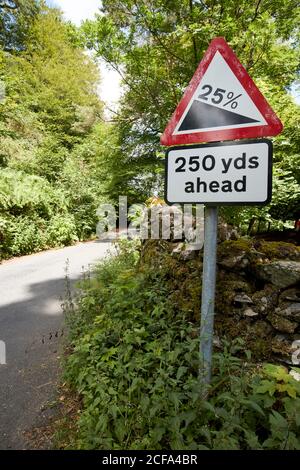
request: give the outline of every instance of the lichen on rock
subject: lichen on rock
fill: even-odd
[[[300,282],[300,262],[296,261],[291,261],[276,261],[264,264],[258,265],[256,268],[256,273],[257,277],[263,281],[272,283],[272,284],[281,289],[284,289],[295,285]]]
[[[217,264],[218,262],[215,308],[215,334],[221,339],[225,337],[232,339],[239,337],[244,339],[246,348],[251,350],[254,358],[258,360],[266,360],[279,359],[288,363],[291,359],[291,345],[300,332],[300,271],[299,248],[287,243],[258,241],[254,239],[241,238],[237,240],[226,240],[218,245]],[[200,323],[203,256],[203,250],[197,249],[191,251],[187,242],[174,243],[174,240],[148,240],[143,243],[141,254],[141,269],[147,269],[144,264],[158,270],[164,277],[168,287],[168,297],[176,311],[186,312],[188,322]]]
[[[268,315],[268,319],[272,326],[277,330],[281,332],[288,333],[294,333],[298,326],[298,323],[292,321],[282,316],[275,313]]]

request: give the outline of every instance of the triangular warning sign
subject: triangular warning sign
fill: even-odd
[[[211,43],[196,71],[179,104],[161,138],[161,144],[168,146],[183,144],[229,140],[278,135],[282,130],[282,124],[229,46],[223,38],[216,38]]]

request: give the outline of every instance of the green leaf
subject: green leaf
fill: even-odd
[[[187,372],[188,368],[183,366],[180,366],[177,372],[176,378],[178,379],[176,380],[180,380],[185,373]]]
[[[272,427],[281,431],[282,432],[288,429],[288,423],[287,421],[281,414],[274,410],[272,410],[272,413],[269,418],[271,426]]]
[[[256,393],[260,393],[262,394],[267,393],[271,396],[273,396],[276,390],[276,384],[273,382],[265,380],[262,380],[261,384],[255,387],[255,391]]]
[[[249,447],[249,449],[254,450],[261,450],[262,448],[261,444],[259,442],[258,436],[253,432],[249,431],[245,431],[245,433],[246,441]]]
[[[240,401],[243,405],[244,404],[249,407],[250,407],[256,411],[262,416],[265,417],[265,413],[261,407],[260,405],[253,400],[243,399]]]

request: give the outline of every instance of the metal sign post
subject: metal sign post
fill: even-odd
[[[211,378],[214,317],[214,307],[216,284],[216,268],[218,205],[239,205],[248,204],[263,205],[269,202],[271,198],[272,180],[272,143],[266,139],[250,140],[204,144],[176,147],[172,147],[167,151],[166,160],[166,172],[165,199],[169,204],[180,203],[205,204],[203,269],[201,323],[200,332],[200,378],[203,389],[204,397]]]
[[[162,145],[170,147],[166,154],[165,200],[169,204],[205,204],[205,224],[200,341],[200,375],[205,394],[211,378],[215,295],[216,285],[216,266],[218,205],[266,205],[272,200],[272,143],[261,137],[278,135],[283,130],[283,125],[224,38],[215,38],[210,44],[192,79],[160,139]],[[247,138],[259,138],[259,140],[240,140]]]
[[[212,352],[213,342],[214,312],[216,280],[216,263],[217,241],[218,207],[214,206],[206,206],[205,211],[204,240],[203,272],[202,287],[201,327],[200,330],[200,376],[204,384],[209,384],[211,377]]]

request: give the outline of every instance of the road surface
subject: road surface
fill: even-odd
[[[64,329],[61,305],[65,290],[66,263],[68,259],[68,275],[73,283],[80,278],[84,267],[85,270],[97,260],[106,256],[110,245],[96,241],[15,259],[0,265],[0,340],[6,343],[6,364],[2,365],[0,356],[0,450],[9,449],[26,449],[29,445],[25,436],[27,431],[44,423],[51,410],[51,403],[55,402],[59,373],[59,357],[64,336]]]

